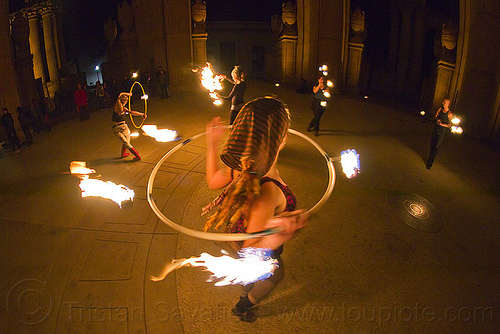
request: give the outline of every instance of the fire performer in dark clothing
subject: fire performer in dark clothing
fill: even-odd
[[[217,95],[221,98],[232,101],[231,102],[230,125],[232,125],[237,115],[244,104],[244,95],[246,90],[245,73],[239,66],[235,66],[231,73],[232,80],[223,75],[222,77],[234,85],[229,95],[223,96]]]
[[[445,137],[447,132],[449,132],[452,125],[451,122],[453,115],[449,108],[450,104],[450,100],[445,98],[442,102],[442,106],[437,111],[434,117],[436,123],[433,132],[431,139],[429,156],[426,163],[426,168],[430,169],[438,152],[438,150],[443,141]]]

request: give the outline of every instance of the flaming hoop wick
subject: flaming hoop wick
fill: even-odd
[[[233,285],[237,284],[246,285],[270,277],[278,266],[278,261],[271,257],[272,250],[265,248],[250,248],[243,248],[238,252],[239,258],[235,259],[227,255],[216,257],[206,253],[202,253],[199,257],[192,257],[188,259],[173,259],[171,263],[166,266],[159,277],[150,276],[152,281],[161,281],[171,272],[184,266],[202,267],[206,267],[212,274],[208,281],[211,282],[216,281],[213,285],[218,286]]]

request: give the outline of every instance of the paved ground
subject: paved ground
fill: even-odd
[[[163,266],[173,258],[197,256],[202,252],[218,255],[224,244],[190,238],[167,227],[153,214],[146,200],[147,181],[154,165],[175,143],[159,143],[143,135],[133,141],[143,158],[140,162],[117,158],[121,145],[111,132],[109,112],[95,112],[89,121],[72,120],[55,126],[52,132],[35,136],[35,143],[16,155],[4,150],[0,165],[0,228],[1,234],[0,333],[410,333],[492,333],[500,329],[500,214],[500,154],[471,138],[448,136],[432,169],[427,171],[424,163],[433,126],[414,110],[385,107],[372,101],[348,97],[334,97],[322,120],[320,136],[314,139],[333,157],[349,147],[360,152],[362,172],[357,178],[349,180],[342,175],[338,164],[336,184],[330,199],[297,237],[286,245],[283,257],[286,264],[286,277],[257,310],[259,317],[255,323],[243,323],[229,313],[238,295],[239,286],[217,287],[205,282],[209,275],[200,268],[182,268],[160,282],[149,281],[149,275],[158,275]],[[185,146],[163,164],[155,182],[154,195],[158,206],[167,217],[186,226],[201,226],[200,207],[216,195],[204,185],[204,143],[202,138]],[[175,89],[167,100],[149,99],[148,122],[177,130],[185,139],[202,132],[206,123],[217,114],[228,118],[228,105],[216,108],[197,85],[190,89]],[[294,136],[281,154],[280,172],[298,197],[300,207],[310,208],[322,195],[327,183],[327,172],[323,158],[304,140]],[[81,198],[77,178],[66,174],[72,160],[84,160],[101,175],[101,179],[128,185],[136,195],[132,208],[121,209],[112,201],[96,198]],[[422,196],[434,205],[433,215],[444,219],[444,228],[438,234],[421,231],[407,225],[388,204],[388,197],[395,191]],[[250,82],[247,99],[273,93],[289,103],[294,128],[303,131],[309,122],[311,97],[263,82]]]

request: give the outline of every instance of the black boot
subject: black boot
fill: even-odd
[[[237,316],[243,321],[249,322],[253,322],[256,320],[257,316],[250,309],[254,304],[249,301],[248,296],[244,296],[246,297],[240,297],[240,301],[231,309],[231,313],[236,316]]]

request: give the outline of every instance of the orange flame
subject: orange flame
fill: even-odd
[[[264,249],[253,249],[249,248],[249,253],[253,253],[242,258],[235,259],[227,255],[223,255],[218,258],[206,253],[202,253],[199,257],[192,257],[188,259],[175,259],[165,267],[161,275],[158,277],[151,276],[151,281],[161,281],[171,272],[184,266],[205,267],[213,274],[209,281],[220,279],[213,285],[218,286],[223,286],[233,284],[240,284],[245,285],[270,276],[274,271],[278,265],[278,260],[271,258],[263,258],[258,254]]]
[[[202,86],[210,92],[210,96],[215,100],[214,104],[218,105],[222,104],[215,92],[217,90],[222,90],[222,76],[214,74],[211,64],[207,62],[207,66],[203,67],[201,73],[201,82]]]
[[[142,129],[144,131],[145,135],[155,138],[158,142],[169,142],[175,140],[177,137],[177,132],[173,130],[165,129],[159,129],[154,125],[144,125],[143,124]]]
[[[96,179],[90,179],[86,174],[80,182],[79,186],[81,190],[81,197],[99,197],[107,199],[110,199],[116,203],[121,207],[122,203],[126,201],[132,201],[134,197],[134,191],[123,185],[118,185],[110,181],[104,181]]]

